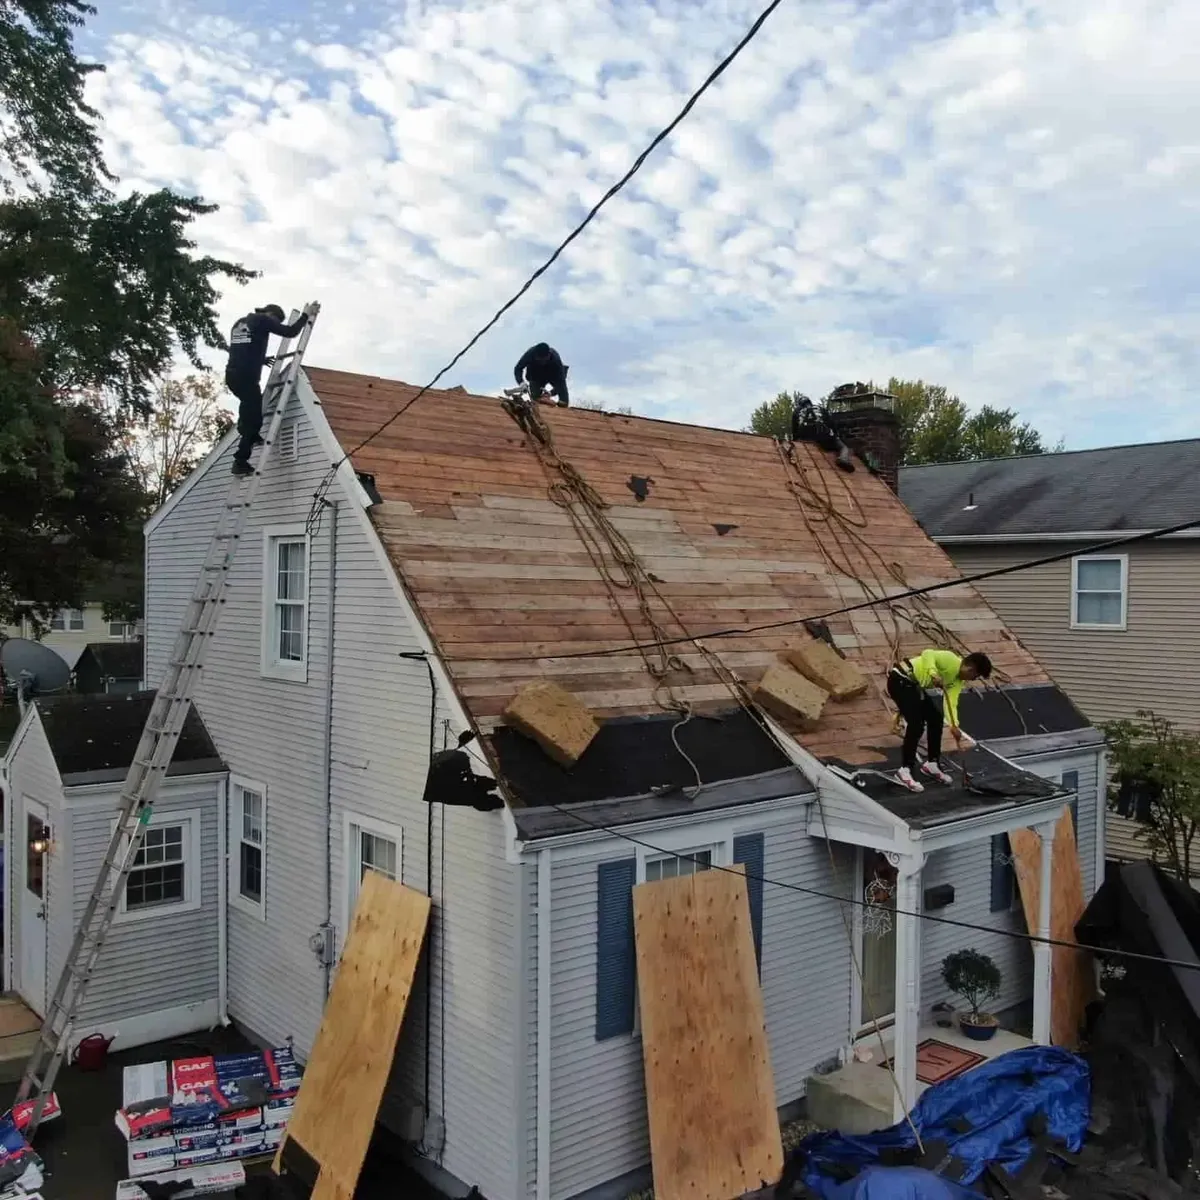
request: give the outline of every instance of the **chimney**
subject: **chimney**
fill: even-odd
[[[899,420],[895,412],[895,396],[860,382],[841,385],[833,390],[825,402],[831,425],[853,453],[870,466],[874,466],[880,476],[894,492],[898,492],[898,474],[901,450]]]

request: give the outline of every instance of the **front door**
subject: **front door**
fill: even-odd
[[[895,919],[895,871],[888,863],[884,855],[867,850],[862,853],[861,897],[866,906],[860,909],[859,927],[861,931],[859,946],[861,970],[859,1032],[872,1032],[878,1027],[892,1024],[895,1011],[896,938]]]
[[[49,838],[48,815],[46,806],[25,797],[20,827],[21,841],[13,847],[14,865],[21,864],[20,873],[18,987],[19,994],[36,1014],[44,1016],[46,1005],[47,943],[46,883],[49,865]]]

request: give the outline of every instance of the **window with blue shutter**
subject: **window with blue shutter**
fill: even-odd
[[[1079,799],[1078,795],[1079,779],[1079,773],[1076,769],[1062,773],[1061,781],[1063,788],[1071,791],[1075,794],[1070,802],[1070,806],[1074,833],[1077,842],[1078,841],[1079,825]]]
[[[990,912],[1008,911],[1012,907],[1014,896],[1014,875],[1011,863],[1011,852],[1007,834],[996,834],[991,839],[991,862],[990,883],[991,889]]]
[[[763,833],[735,836],[733,847],[733,860],[735,864],[742,864],[745,868],[752,926],[756,957],[760,974],[762,962],[762,928],[764,889],[765,839]]]
[[[637,867],[635,858],[600,864],[597,869],[598,909],[596,975],[596,1039],[601,1040],[633,1032],[636,994],[636,965],[632,897]]]

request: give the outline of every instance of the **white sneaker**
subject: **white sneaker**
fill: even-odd
[[[896,772],[896,780],[903,786],[909,790],[918,793],[923,792],[924,789],[922,784],[915,780],[910,770],[903,767]]]
[[[952,777],[947,773],[941,769],[939,765],[929,760],[923,762],[920,769],[925,774],[944,784],[949,784],[953,783]]]

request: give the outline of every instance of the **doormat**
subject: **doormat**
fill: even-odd
[[[987,1056],[931,1038],[918,1043],[916,1077],[919,1082],[929,1085],[945,1082],[986,1061]],[[894,1059],[889,1059],[879,1065],[887,1068],[894,1068]]]

